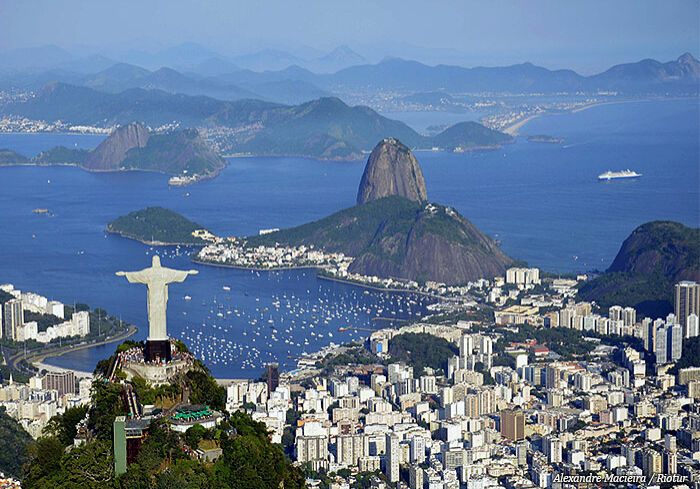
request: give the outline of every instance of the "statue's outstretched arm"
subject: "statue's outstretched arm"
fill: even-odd
[[[142,271],[131,272],[127,272],[121,271],[116,272],[116,276],[125,276],[130,283],[139,283],[148,284],[148,272]]]
[[[182,282],[186,279],[188,275],[198,274],[198,270],[193,270],[185,271],[168,269],[169,275],[168,273],[167,283],[174,282]]]

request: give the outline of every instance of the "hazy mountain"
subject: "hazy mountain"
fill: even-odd
[[[310,101],[319,98],[331,96],[331,93],[321,89],[305,81],[285,79],[286,80],[273,81],[252,85],[250,86],[260,98],[267,100],[294,105]]]
[[[234,100],[246,98],[261,98],[258,94],[231,84],[226,85],[214,83],[208,80],[196,79],[169,68],[161,68],[153,72],[137,66],[120,63],[101,72],[85,78],[82,85],[106,92],[119,92],[133,88],[156,89],[172,93],[191,95],[204,95],[225,100]]]
[[[527,63],[505,67],[487,68],[482,67],[466,68],[445,65],[429,66],[418,62],[396,58],[388,58],[376,64],[355,66],[340,71],[326,78],[326,83],[331,86],[371,86],[375,88],[420,91],[432,91],[441,90],[456,92],[472,91],[477,92],[534,92],[579,89],[582,85],[583,77],[570,70],[561,70],[553,71]]]
[[[138,66],[125,63],[117,63],[97,73],[88,76],[83,80],[82,85],[102,91],[113,92],[119,92],[129,88],[135,88],[140,86],[141,84],[151,72],[144,68]]]
[[[326,97],[296,105],[283,105],[252,99],[225,101],[202,96],[191,96],[167,93],[160,90],[131,89],[118,93],[99,92],[90,88],[53,83],[42,88],[34,98],[22,103],[15,103],[2,107],[2,113],[44,120],[61,120],[77,124],[110,126],[138,120],[155,127],[177,121],[184,126],[221,126],[235,129],[219,144],[225,152],[264,155],[299,155],[330,159],[354,159],[373,147],[376,141],[389,137],[399,138],[411,147],[432,147],[444,143],[447,149],[493,146],[512,140],[509,136],[488,129],[476,123],[459,124],[432,138],[422,136],[402,122],[389,119],[364,106],[350,107],[336,97]]]
[[[29,68],[39,68],[54,67],[62,63],[67,62],[73,58],[71,54],[62,48],[55,45],[44,45],[44,46],[14,49],[0,53],[0,70],[9,72]]]
[[[61,63],[57,65],[57,68],[63,70],[76,73],[85,74],[94,73],[105,70],[117,63],[113,59],[97,54],[73,59]]]
[[[266,49],[255,53],[232,57],[232,61],[239,66],[255,71],[280,70],[295,64],[302,64],[304,60],[296,56],[285,51],[270,49]]]
[[[220,57],[212,57],[198,63],[189,67],[190,71],[197,75],[206,77],[220,75],[234,72],[242,70],[239,66],[227,60]]]
[[[304,63],[305,68],[317,73],[332,73],[344,68],[361,64],[366,63],[366,59],[354,51],[346,45],[337,46],[333,51],[325,55],[308,61]]]
[[[646,59],[638,62],[617,65],[600,74],[590,77],[590,83],[601,88],[610,88],[625,87],[629,89],[659,86],[679,85],[694,86],[697,90],[697,84],[700,79],[700,62],[689,53],[685,53],[676,60],[664,63],[651,59]]]

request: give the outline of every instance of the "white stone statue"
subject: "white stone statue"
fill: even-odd
[[[128,272],[120,271],[116,272],[116,276],[125,276],[130,283],[139,283],[146,284],[148,288],[147,300],[148,304],[149,332],[148,340],[168,340],[166,325],[166,314],[168,295],[168,284],[174,282],[183,282],[188,275],[198,274],[197,270],[182,271],[163,267],[161,265],[159,256],[154,255],[152,259],[152,267],[138,271]]]

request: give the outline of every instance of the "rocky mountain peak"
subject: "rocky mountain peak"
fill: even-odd
[[[407,198],[413,201],[424,202],[428,200],[426,187],[422,171],[415,157],[407,147],[395,138],[386,138],[377,144],[369,156],[360,184],[357,197],[357,204],[362,204],[385,197],[396,195]]]
[[[118,168],[120,163],[125,159],[128,151],[133,148],[141,148],[145,147],[150,137],[150,133],[147,127],[141,123],[133,122],[127,125],[119,127],[92,152],[90,154],[85,164],[88,169],[99,170],[110,170]]]

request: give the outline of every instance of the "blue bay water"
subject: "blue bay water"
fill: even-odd
[[[419,151],[416,155],[424,172],[430,200],[454,207],[488,234],[501,240],[504,252],[547,270],[565,272],[607,268],[623,240],[636,226],[654,219],[672,219],[697,227],[700,221],[699,114],[697,99],[599,106],[573,114],[547,116],[531,121],[520,130],[525,134],[545,134],[565,138],[564,144],[529,143],[523,138],[501,150],[458,154]],[[298,158],[234,158],[218,178],[183,188],[169,188],[165,175],[140,172],[90,173],[71,167],[0,167],[0,198],[5,224],[0,240],[0,280],[69,303],[78,301],[101,307],[141,327],[139,337],[146,337],[145,290],[113,275],[116,270],[148,267],[152,250],[146,245],[102,233],[107,223],[118,216],[153,204],[171,208],[222,235],[248,235],[262,228],[296,226],[354,204],[364,162],[327,162]],[[341,327],[368,327],[376,316],[405,317],[416,312],[425,313],[425,302],[399,295],[368,293],[357,287],[320,280],[310,271],[260,273],[191,265],[185,250],[161,249],[165,266],[199,269],[201,273],[171,287],[168,325],[172,336],[185,339],[219,377],[258,376],[264,363],[274,359],[291,366],[289,356],[367,335],[362,331],[337,331]],[[101,137],[65,135],[0,135],[0,148],[8,147],[29,156],[56,145],[94,147]],[[59,365],[88,370],[115,349],[111,345],[73,353],[51,361]],[[640,179],[598,182],[598,173],[629,168],[644,174]],[[31,213],[37,206],[52,210],[53,218]]]

